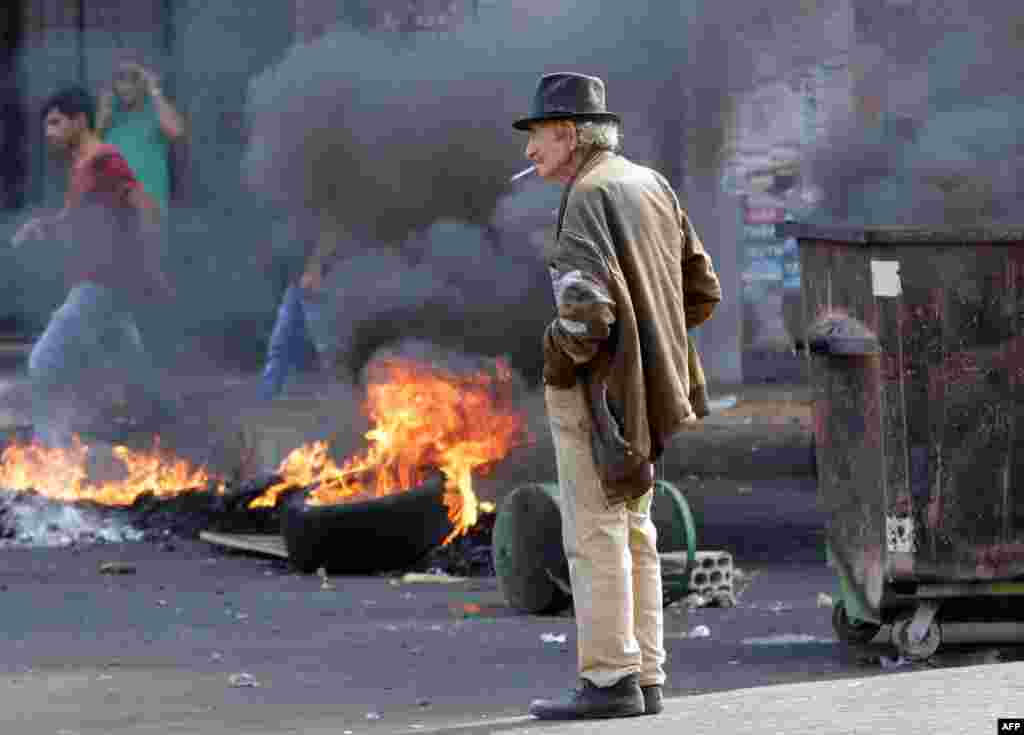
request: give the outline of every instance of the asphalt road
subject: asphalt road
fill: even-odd
[[[454,584],[393,584],[385,578],[338,578],[324,591],[318,578],[297,576],[275,563],[239,556],[221,556],[199,542],[168,552],[142,544],[70,550],[4,551],[0,563],[5,639],[0,681],[0,723],[4,732],[134,733],[139,732],[217,732],[213,724],[232,732],[302,732],[307,722],[328,719],[341,731],[366,732],[463,720],[484,715],[498,718],[521,714],[530,698],[563,689],[573,681],[575,635],[571,618],[522,617],[504,606],[492,579]],[[671,694],[684,694],[851,673],[831,642],[827,611],[816,607],[816,594],[830,588],[830,576],[822,564],[759,568],[737,608],[692,611],[673,606],[667,619]],[[821,638],[788,646],[744,643],[743,639],[789,634]],[[117,560],[135,564],[135,575],[100,575],[100,563]],[[232,687],[230,676],[250,673],[260,687]],[[707,639],[685,637],[698,624],[711,629]],[[542,642],[544,632],[565,636],[565,644]]]
[[[522,719],[530,699],[555,693],[575,683],[575,633],[572,618],[523,616],[505,607],[493,578],[452,584],[408,584],[386,577],[338,578],[325,590],[318,578],[296,575],[279,562],[242,555],[226,555],[199,541],[161,547],[142,543],[69,549],[0,551],[0,596],[4,635],[0,660],[0,732],[74,735],[146,733],[259,734],[304,733],[495,732],[551,729]],[[883,668],[876,656],[892,652],[878,646],[866,663],[832,640],[829,609],[819,606],[819,593],[834,594],[835,581],[821,553],[823,517],[816,507],[814,477],[737,480],[679,474],[669,478],[680,484],[700,522],[700,549],[728,549],[747,578],[735,608],[690,610],[675,605],[666,612],[670,710],[684,718],[755,686],[778,723],[785,714],[765,686],[902,674],[927,676],[913,667]],[[991,648],[948,653],[933,663],[944,667],[998,660]],[[135,574],[109,576],[98,571],[109,560],[130,563]],[[700,732],[736,732],[721,715],[703,722]],[[508,487],[514,479],[498,476],[491,487]],[[697,626],[707,626],[707,637],[691,635]]]
[[[326,590],[317,577],[295,575],[279,562],[241,555],[226,555],[201,542],[182,542],[170,551],[144,543],[68,549],[7,550],[0,554],[0,590],[5,636],[0,664],[0,731],[15,733],[298,733],[326,727],[337,733],[405,732],[522,717],[529,699],[563,690],[574,682],[575,634],[572,618],[523,616],[505,607],[493,579],[476,579],[451,585],[403,583],[386,577],[336,578]],[[818,606],[818,594],[833,592],[834,583],[810,527],[795,535],[792,526],[767,523],[765,514],[731,515],[731,525],[714,526],[719,517],[713,502],[705,506],[707,538],[750,547],[749,557],[737,552],[735,564],[749,576],[736,608],[688,610],[678,605],[667,610],[668,695],[680,696],[826,678],[883,674],[881,666],[859,664],[832,640],[828,610]],[[751,486],[764,506],[786,496],[784,481]],[[113,576],[99,573],[101,563],[128,561],[137,573]],[[259,686],[232,686],[231,676],[248,673]],[[796,489],[786,502],[814,502]],[[544,633],[565,636],[565,643],[544,643]],[[709,629],[707,638],[689,635],[700,624]],[[730,548],[709,543],[701,548]]]

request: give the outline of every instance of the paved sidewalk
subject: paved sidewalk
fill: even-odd
[[[420,732],[474,735],[482,733],[564,735],[631,735],[825,735],[969,735],[997,733],[997,717],[1024,717],[1024,663],[1008,663],[925,671],[870,678],[770,686],[668,700],[661,716],[572,723],[543,723],[526,717],[429,730]],[[310,735],[321,732],[315,728],[305,731]]]

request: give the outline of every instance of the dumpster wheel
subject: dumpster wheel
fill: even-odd
[[[844,603],[839,601],[833,605],[832,623],[835,633],[842,642],[849,644],[866,644],[871,642],[881,629],[881,625],[868,621],[852,621],[848,618]]]
[[[922,639],[918,641],[911,635],[912,625],[915,616],[907,615],[896,619],[892,625],[891,640],[900,656],[911,661],[923,661],[931,657],[940,647],[942,640],[942,633],[941,626],[938,621],[933,619],[928,623]]]

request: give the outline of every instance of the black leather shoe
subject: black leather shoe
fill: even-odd
[[[582,680],[579,688],[570,691],[565,697],[552,700],[536,700],[530,704],[529,712],[532,716],[545,720],[568,720],[628,717],[644,714],[644,697],[639,686],[636,673],[624,677],[610,687],[598,687],[586,680]]]
[[[660,714],[663,710],[662,687],[659,685],[650,685],[641,687],[644,703],[644,714],[649,715]]]

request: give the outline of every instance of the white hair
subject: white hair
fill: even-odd
[[[598,149],[615,151],[619,148],[621,135],[618,124],[613,121],[597,122],[593,121],[575,122],[578,140],[581,145]]]

